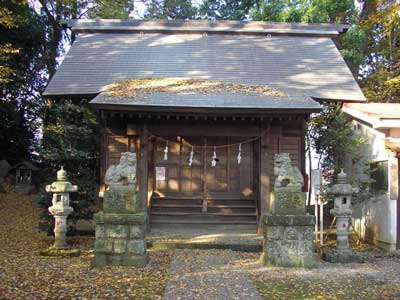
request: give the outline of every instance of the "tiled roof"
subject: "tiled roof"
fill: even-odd
[[[58,70],[51,80],[45,92],[46,96],[61,95],[93,95],[102,91],[105,86],[116,81],[131,78],[183,77],[216,80],[232,83],[255,85],[267,85],[289,94],[307,95],[315,98],[332,100],[365,101],[364,96],[332,40],[326,37],[280,35],[251,35],[184,33],[155,33],[151,32],[131,33],[115,33],[111,31],[106,33],[90,33],[80,34],[68,53]]]

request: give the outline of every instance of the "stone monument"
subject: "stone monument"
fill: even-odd
[[[78,187],[76,185],[72,185],[67,179],[67,173],[62,167],[57,173],[57,181],[53,182],[52,184],[45,187],[46,192],[52,193],[52,205],[48,209],[55,219],[55,224],[54,233],[55,237],[53,246],[45,250],[41,251],[41,255],[52,256],[74,256],[79,255],[79,250],[70,248],[66,241],[67,225],[67,218],[73,212],[73,208],[70,205],[70,197],[69,193],[78,191]]]
[[[136,189],[136,166],[137,162],[135,153],[126,152],[121,154],[120,163],[116,166],[111,166],[107,171],[105,177],[105,182],[109,187],[104,193],[103,211],[94,215],[95,229],[95,255],[92,265],[95,267],[100,267],[108,265],[121,265],[141,267],[145,266],[148,261],[148,254],[146,250],[145,233],[145,225],[147,221],[147,216],[144,205],[138,196]]]
[[[342,169],[337,178],[337,183],[332,186],[327,192],[332,195],[334,199],[334,208],[330,210],[330,214],[336,217],[336,228],[337,244],[336,249],[330,251],[325,254],[325,259],[330,262],[337,263],[360,262],[362,261],[361,257],[353,252],[349,246],[348,238],[349,232],[350,219],[352,215],[351,202],[352,194],[358,190],[353,188],[347,181],[347,176]]]
[[[262,220],[263,224],[264,237],[263,242],[263,252],[261,258],[262,263],[266,265],[284,266],[291,267],[313,267],[315,263],[314,248],[313,244],[315,217],[305,213],[305,193],[301,191],[304,184],[303,176],[297,167],[292,166],[289,154],[287,153],[275,154],[274,168],[275,182],[270,205],[270,213],[264,215]]]

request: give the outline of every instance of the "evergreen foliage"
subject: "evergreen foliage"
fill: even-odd
[[[43,136],[38,151],[44,168],[43,172],[48,184],[56,179],[56,171],[63,165],[68,174],[69,180],[74,184],[78,185],[78,192],[71,195],[72,205],[74,212],[68,219],[70,223],[70,233],[75,229],[76,221],[80,219],[91,219],[94,212],[98,189],[98,167],[99,137],[98,126],[95,114],[91,111],[87,102],[78,100],[48,99],[42,110]],[[60,20],[65,19],[88,17],[117,18],[127,18],[133,9],[133,1],[127,0],[70,0],[66,1],[54,0],[37,0],[41,5],[40,13],[36,12],[43,21],[46,38],[43,53],[44,62],[47,73],[51,77],[54,73],[59,63],[59,59],[64,53],[65,43],[73,41],[74,37],[68,30],[62,27]],[[51,234],[53,226],[53,219],[46,210],[51,204],[51,195],[42,192],[38,197],[38,205],[43,208],[40,218],[39,228]],[[44,190],[43,186],[40,191]]]
[[[322,168],[339,170],[344,167],[346,156],[347,154],[352,153],[354,157],[360,157],[358,154],[365,142],[365,138],[353,136],[355,135],[348,121],[343,114],[340,105],[333,103],[324,105],[321,113],[315,115],[310,119],[308,131],[307,133],[312,147],[313,147],[320,158]]]
[[[363,47],[365,54],[365,58],[361,68],[361,79],[360,83],[367,98],[372,101],[383,102],[400,102],[400,2],[395,0],[373,0],[371,1],[364,1],[364,5],[360,15],[360,27],[366,33],[366,38]]]
[[[197,9],[190,0],[151,0],[147,5],[147,9],[144,15],[145,18],[150,19],[168,19],[172,20],[179,19],[183,20],[188,19],[194,19],[197,13]]]
[[[30,159],[32,156],[38,124],[37,119],[42,102],[40,95],[44,88],[46,79],[42,62],[44,35],[40,19],[30,10],[25,1],[19,0],[6,1],[2,0],[0,4],[0,145],[0,159],[6,159],[12,164],[25,159]]]
[[[257,5],[258,1],[256,0],[240,0],[242,1],[228,0],[224,1],[218,0],[204,0],[199,9],[200,18],[206,19],[217,20],[247,20],[249,17],[249,13],[251,9]]]
[[[56,100],[47,105],[44,119],[45,125],[43,128],[43,138],[40,150],[40,155],[46,168],[44,171],[46,174],[47,185],[56,180],[56,172],[62,165],[67,172],[69,181],[78,185],[78,193],[71,193],[72,206],[74,210],[73,214],[68,218],[71,222],[72,230],[77,220],[82,219],[91,219],[94,212],[98,189],[98,163],[99,139],[98,124],[95,116],[88,106],[86,102],[75,103],[71,100]],[[51,204],[51,195],[43,192],[38,198],[38,203],[43,209],[39,226],[41,230],[47,231],[51,233],[53,219],[46,210]]]
[[[92,7],[88,9],[86,13],[88,18],[94,18],[99,17],[107,19],[113,18],[114,19],[127,19],[134,8],[134,0],[93,0],[91,6]],[[84,6],[85,1],[82,1],[82,6]]]

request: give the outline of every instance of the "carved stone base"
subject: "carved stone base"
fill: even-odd
[[[137,193],[133,186],[128,185],[126,186],[121,185],[109,190],[104,191],[104,195],[103,208],[104,212],[111,213],[133,213],[142,212],[144,209],[139,197],[138,198]]]
[[[148,262],[148,255],[146,250],[145,231],[145,225],[147,221],[147,215],[144,213],[129,214],[109,213],[100,212],[94,215],[94,220],[96,225],[95,232],[96,236],[95,245],[95,257],[92,263],[92,267],[102,267],[108,265],[130,266],[141,267],[145,266]]]
[[[80,250],[75,248],[56,248],[52,246],[48,248],[40,251],[40,255],[42,256],[61,257],[75,257],[80,256]]]
[[[264,229],[263,251],[261,260],[264,265],[268,265],[290,267],[313,267],[316,263],[315,259],[313,242],[314,236],[314,228],[315,220],[314,216],[308,215],[266,215],[263,217]]]
[[[305,215],[305,204],[306,196],[304,192],[300,191],[294,191],[289,188],[281,188],[275,190],[272,194],[271,205],[272,203],[272,210],[273,214],[280,215]]]
[[[123,255],[117,254],[103,254],[97,253],[94,258],[91,265],[95,268],[101,268],[107,266],[131,266],[140,268],[146,266],[149,260],[148,253],[146,253],[143,255],[131,255],[127,254]]]

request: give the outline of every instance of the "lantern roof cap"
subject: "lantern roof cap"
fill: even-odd
[[[340,173],[337,176],[337,182],[340,183],[347,183],[347,175],[344,171],[343,168],[342,168]]]
[[[354,192],[352,185],[347,182],[347,175],[341,168],[341,172],[337,175],[337,183],[333,185],[332,186],[329,190],[329,193],[335,196],[344,195],[342,196],[346,195],[351,196]]]
[[[64,169],[62,165],[60,169],[60,170],[57,171],[57,181],[53,182],[51,185],[47,185],[45,189],[46,189],[47,192],[58,193],[76,192],[79,188],[75,185],[71,185],[73,184],[67,180],[67,173]]]
[[[57,181],[66,181],[67,179],[67,173],[64,169],[62,165],[60,169],[60,170],[57,171]]]

